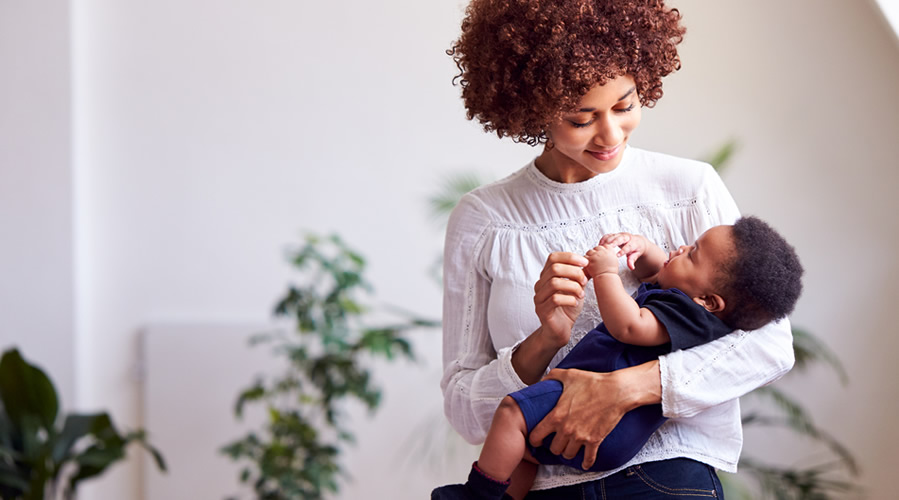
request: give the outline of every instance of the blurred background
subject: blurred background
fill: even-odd
[[[428,200],[454,174],[472,172],[489,181],[515,171],[539,152],[484,133],[466,118],[452,79],[457,69],[444,51],[456,36],[466,2],[403,0],[324,2],[276,0],[0,1],[0,347],[16,346],[53,377],[67,410],[109,410],[122,428],[145,427],[170,464],[163,476],[136,450],[100,479],[84,485],[79,497],[87,500],[220,498],[239,491],[236,466],[216,451],[249,425],[236,423],[230,410],[239,390],[274,363],[264,350],[247,348],[246,336],[272,326],[272,307],[292,276],[284,251],[299,242],[303,230],[339,234],[365,257],[377,300],[437,319],[442,295],[430,272],[442,248],[442,223],[431,215]],[[824,366],[784,382],[783,390],[799,398],[819,426],[840,439],[857,458],[868,498],[893,498],[899,391],[895,365],[899,336],[891,310],[899,300],[899,195],[899,41],[886,15],[896,2],[865,0],[758,0],[751,2],[673,1],[689,30],[681,52],[684,69],[665,80],[665,96],[644,118],[631,143],[642,148],[701,159],[732,139],[739,144],[723,177],[743,211],[767,219],[794,243],[806,267],[805,292],[792,319],[835,350],[849,374],[848,386]],[[358,407],[350,411],[358,442],[342,458],[353,479],[342,488],[339,498],[424,498],[435,484],[462,480],[477,451],[448,436],[441,418],[439,331],[423,329],[410,333],[418,361],[376,364],[375,376],[385,390],[382,408],[372,416]],[[794,463],[816,460],[812,443],[747,432],[746,452]]]

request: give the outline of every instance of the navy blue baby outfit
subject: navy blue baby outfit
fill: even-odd
[[[664,289],[652,284],[640,284],[635,299],[639,306],[649,309],[666,329],[671,339],[671,344],[648,347],[625,344],[614,339],[602,323],[586,334],[560,363],[557,368],[573,368],[597,372],[608,372],[641,364],[671,351],[688,348],[717,339],[734,330],[678,289]],[[651,436],[667,419],[662,416],[661,404],[642,406],[628,412],[600,445],[592,471],[605,471],[618,468],[633,458]],[[562,384],[554,380],[544,380],[512,394],[525,417],[529,433],[553,409],[562,392]],[[554,434],[550,434],[540,447],[534,448],[528,443],[528,449],[541,464],[563,464],[582,469],[583,448],[573,460],[552,454],[549,449]]]

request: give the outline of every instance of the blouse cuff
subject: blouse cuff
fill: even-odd
[[[659,356],[659,362],[661,389],[662,395],[661,394],[662,414],[668,418],[676,418],[676,413],[675,409],[679,406],[678,402],[674,401],[676,398],[676,392],[669,389],[673,383],[670,376],[667,356]]]
[[[504,389],[508,394],[528,387],[528,385],[522,381],[514,369],[512,362],[512,354],[524,340],[520,340],[510,347],[504,348],[498,352],[497,357],[499,364],[499,379]]]

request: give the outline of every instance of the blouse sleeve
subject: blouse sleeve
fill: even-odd
[[[750,332],[738,330],[712,342],[684,350],[676,351],[660,357],[663,414],[669,418],[690,417],[710,407],[739,397],[757,388],[777,380],[792,368],[794,361],[790,323],[786,318]],[[737,205],[719,177],[711,168],[707,166],[707,171],[698,202],[705,205],[709,226],[734,223],[739,216]]]
[[[498,404],[505,395],[526,387],[512,367],[511,357],[516,345],[495,350],[487,324],[487,311],[491,282],[481,263],[480,257],[491,228],[485,209],[475,197],[466,194],[452,213],[448,223],[444,249],[443,348],[443,361],[444,371],[441,384],[444,396],[444,411],[450,423],[471,444],[483,443]]]

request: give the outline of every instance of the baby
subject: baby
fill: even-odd
[[[642,236],[625,233],[607,234],[586,255],[589,263],[583,271],[592,279],[603,322],[579,341],[557,367],[606,372],[641,364],[668,352],[709,342],[736,330],[752,330],[790,314],[801,292],[802,267],[793,248],[760,218],[743,217],[732,226],[715,226],[704,233],[693,245],[683,246],[669,254]],[[561,382],[545,380],[505,397],[497,410],[478,461],[473,466],[467,484],[439,487],[432,492],[432,499],[481,499],[522,498],[530,488],[537,467],[532,463],[583,466],[583,449],[571,460],[550,452],[551,434],[539,448],[529,445],[528,434],[554,407],[562,391]],[[627,413],[599,446],[596,460],[589,470],[603,471],[615,469],[627,463],[665,421],[659,404],[640,407]],[[618,274],[618,258],[625,255],[628,266],[642,283],[634,298],[627,293]],[[516,480],[506,495],[513,472]]]

